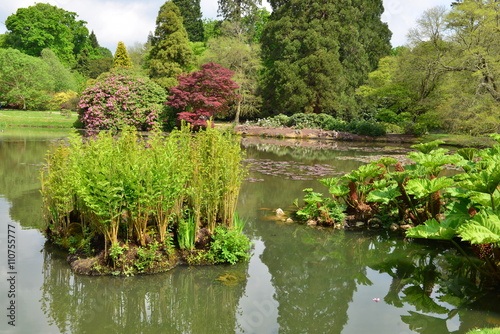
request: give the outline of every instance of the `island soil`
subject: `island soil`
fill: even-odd
[[[239,125],[234,128],[234,133],[246,136],[275,137],[273,138],[316,139],[340,141],[382,142],[393,143],[418,143],[418,137],[410,135],[398,134],[388,134],[384,136],[377,136],[377,137],[358,135],[346,132],[332,131],[327,131],[320,129],[306,129],[284,128],[270,128],[246,125]]]

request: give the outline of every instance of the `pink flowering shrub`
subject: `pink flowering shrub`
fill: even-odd
[[[226,113],[234,101],[240,97],[235,92],[240,86],[230,78],[234,75],[234,72],[215,63],[209,63],[201,66],[202,70],[181,76],[177,76],[179,85],[170,89],[170,95],[166,104],[173,108],[177,113],[178,120],[184,120],[196,127],[206,127],[207,121],[217,113]]]
[[[131,71],[121,70],[109,72],[100,76],[97,80],[94,85],[86,89],[81,95],[80,101],[78,106],[79,110],[79,120],[85,129],[94,130],[120,129],[127,125],[143,131],[150,130],[156,125],[162,126],[165,117],[164,108],[164,104],[167,98],[165,90],[147,78],[140,77],[136,75]]]

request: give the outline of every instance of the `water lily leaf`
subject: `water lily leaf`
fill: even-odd
[[[398,189],[398,187],[396,184],[392,185],[382,189],[378,189],[371,191],[368,195],[366,199],[369,202],[375,202],[382,203],[386,205],[387,205],[392,202],[399,196],[401,196],[401,194]]]
[[[470,221],[462,225],[458,228],[458,232],[461,238],[474,244],[496,243],[500,242],[500,217],[494,212],[490,210],[482,210]]]
[[[441,224],[435,219],[431,219],[427,221],[422,225],[419,225],[410,229],[406,232],[406,236],[412,238],[424,238],[428,239],[449,240],[453,239],[457,234],[457,230],[453,227],[452,222],[444,220]]]

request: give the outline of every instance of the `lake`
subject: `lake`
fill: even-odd
[[[3,311],[0,333],[319,333],[463,333],[476,327],[500,326],[499,291],[487,289],[468,259],[462,256],[449,243],[406,240],[399,234],[378,230],[348,231],[314,228],[282,221],[274,213],[277,208],[290,211],[296,198],[302,199],[304,188],[313,188],[327,196],[327,191],[316,179],[342,174],[380,156],[401,156],[409,149],[400,145],[268,140],[257,138],[243,138],[242,143],[246,153],[245,163],[251,170],[241,189],[238,207],[239,215],[247,221],[244,231],[254,242],[250,262],[231,265],[187,267],[183,265],[163,274],[126,277],[90,277],[72,274],[63,252],[46,243],[42,233],[41,200],[38,177],[45,155],[51,144],[65,137],[66,133],[5,129],[0,135],[0,229],[2,279],[0,283],[0,300]],[[8,309],[13,301],[15,308],[15,327],[8,325]],[[9,263],[8,244],[15,239],[15,256]],[[9,291],[14,291],[15,297],[9,297]],[[13,277],[14,286],[7,280]]]

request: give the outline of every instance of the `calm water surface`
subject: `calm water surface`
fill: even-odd
[[[314,229],[295,224],[285,224],[272,216],[276,208],[289,210],[294,199],[302,197],[304,187],[327,193],[315,179],[339,174],[355,168],[373,156],[401,153],[400,148],[392,147],[326,143],[322,149],[301,146],[306,142],[295,143],[291,148],[253,140],[245,140],[246,162],[252,171],[242,187],[238,211],[248,222],[244,231],[255,242],[250,262],[231,266],[181,267],[159,275],[122,278],[77,276],[71,272],[62,252],[48,245],[40,232],[41,222],[38,171],[52,142],[66,134],[12,134],[7,130],[0,135],[0,228],[1,256],[0,304],[2,311],[0,333],[351,333],[463,333],[475,327],[492,327],[500,325],[499,291],[484,290],[476,273],[464,258],[446,244],[430,244],[405,241],[396,235],[377,232],[350,232]],[[9,326],[6,319],[7,295],[7,224],[15,225],[16,241],[16,327]],[[229,274],[241,279],[234,284],[225,284],[219,279]]]

